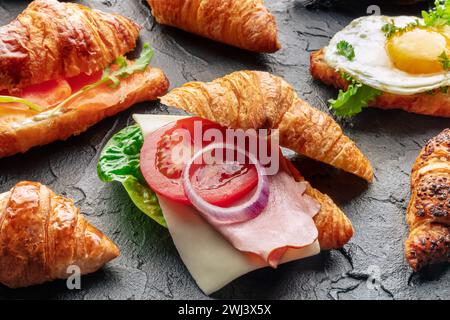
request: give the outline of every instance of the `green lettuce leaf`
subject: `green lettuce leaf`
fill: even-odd
[[[132,125],[123,129],[114,135],[106,145],[101,153],[97,168],[98,175],[101,180],[105,182],[109,182],[116,181],[121,182],[135,205],[143,212],[162,226],[167,227],[167,225],[164,218],[155,193],[150,189],[142,175],[140,168],[140,153],[144,140],[140,127],[136,125]]]
[[[349,117],[357,114],[361,112],[363,108],[367,107],[370,102],[374,100],[383,93],[379,90],[375,89],[352,80],[352,83],[348,87],[346,91],[340,90],[339,93],[338,98],[334,100],[329,100],[330,105],[330,109],[334,111],[336,115],[345,117]]]

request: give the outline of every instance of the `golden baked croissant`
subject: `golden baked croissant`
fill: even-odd
[[[431,264],[450,261],[450,129],[447,129],[429,141],[422,150],[413,166],[411,178],[411,199],[407,211],[407,222],[410,228],[410,234],[405,243],[405,252],[407,260],[413,269],[417,271],[426,265]]]
[[[147,0],[152,10],[152,14],[158,23],[172,26],[218,41],[241,48],[256,52],[275,52],[281,48],[277,36],[277,28],[274,16],[266,9],[262,0],[224,0],[220,1],[212,0]]]
[[[68,3],[61,3],[55,0],[35,0],[14,20],[10,24],[0,27],[0,91],[4,89],[21,88],[53,79],[71,77],[83,73],[90,74],[98,70],[102,70],[119,56],[134,49],[140,27],[132,21],[122,16],[94,10],[78,4]]]
[[[321,161],[354,174],[369,181],[373,180],[373,170],[369,162],[355,145],[353,141],[343,134],[342,130],[336,122],[329,116],[299,99],[293,87],[281,78],[266,72],[252,71],[239,71],[207,83],[199,82],[188,83],[179,88],[173,90],[161,98],[161,102],[167,105],[185,110],[185,111],[216,122],[226,127],[247,129],[252,128],[279,128],[280,144],[285,147],[316,160]]]
[[[354,232],[351,222],[347,217],[334,202],[331,198],[312,187],[302,176],[293,164],[282,156],[280,157],[282,166],[296,181],[304,181],[308,184],[305,193],[320,203],[320,210],[313,218],[319,234],[318,239],[320,246],[322,250],[338,249],[344,246],[351,238]]]
[[[400,95],[384,92],[378,97],[374,101],[370,102],[369,106],[388,110],[391,109],[401,109],[408,112],[433,116],[450,117],[450,95],[446,92],[439,90],[435,90],[432,94],[428,93],[422,93],[410,95]],[[338,89],[346,89],[348,85],[347,81],[335,69],[328,65],[324,59],[324,49],[311,53],[310,71],[314,79],[319,80],[328,85],[331,85]]]
[[[78,266],[82,274],[90,273],[96,271],[106,263],[119,255],[119,250],[115,244],[103,234],[86,221],[75,206],[73,201],[55,194],[45,186],[38,183],[25,181],[19,183],[8,192],[0,195],[0,283],[12,288],[24,287],[58,279],[68,278],[68,266]]]
[[[147,66],[121,79],[113,88],[110,83],[105,83],[86,92],[80,89],[89,84],[97,82],[105,69],[115,62],[117,58],[134,48],[140,28],[137,24],[122,16],[94,10],[78,4],[68,3],[61,3],[55,0],[35,0],[17,18],[9,24],[0,28],[0,95],[2,99],[0,103],[0,158],[26,151],[32,147],[66,139],[72,135],[77,135],[104,118],[124,110],[139,102],[155,99],[167,91],[169,84],[167,79],[161,70]],[[41,107],[36,110],[6,103],[2,103],[5,97],[9,99],[18,97]],[[74,95],[79,95],[56,112],[51,110]],[[91,81],[77,88],[75,84],[88,77]],[[122,59],[122,63],[130,65],[134,63]]]

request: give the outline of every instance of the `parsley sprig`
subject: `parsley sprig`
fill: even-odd
[[[384,32],[385,36],[389,39],[393,36],[399,34],[409,31],[413,29],[423,27],[418,19],[414,22],[408,23],[405,27],[399,28],[401,27],[396,26],[394,21],[392,18],[391,22],[386,24],[382,26],[382,32]]]
[[[346,57],[348,60],[353,61],[355,57],[355,53],[354,48],[351,44],[344,40],[341,40],[337,45],[337,53],[342,56]]]
[[[450,60],[445,51],[444,50],[438,58],[440,63],[441,63],[444,70],[449,70],[450,68]]]
[[[329,100],[330,105],[330,109],[334,111],[335,114],[339,116],[348,117],[353,116],[361,112],[363,108],[367,107],[369,103],[376,99],[382,92],[369,86],[360,83],[347,74],[343,74],[342,77],[349,82],[348,87],[346,91],[340,90],[337,99]]]

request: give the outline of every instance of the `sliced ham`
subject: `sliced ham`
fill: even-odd
[[[234,247],[240,251],[255,254],[263,259],[271,266],[276,268],[282,259],[284,254],[288,248],[302,248],[311,244],[318,238],[318,231],[312,218],[320,211],[320,204],[305,194],[306,186],[305,182],[296,182],[287,172],[281,171],[277,175],[269,176],[270,192],[268,205],[258,217],[241,223],[227,224],[219,223],[210,219],[208,222],[230,242]]]

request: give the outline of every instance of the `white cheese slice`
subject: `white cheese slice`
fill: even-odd
[[[192,207],[177,203],[158,196],[159,203],[175,245],[184,263],[201,290],[206,294],[210,294],[220,289],[233,280],[251,271],[268,266],[266,262],[258,257],[245,254],[237,250],[219,233],[203,219],[198,211]],[[181,118],[177,116],[133,115],[134,119],[141,127],[145,135],[158,128]],[[317,240],[312,244],[304,248],[287,250],[280,263],[284,263],[316,255],[321,251]]]
[[[144,137],[148,135],[149,133],[154,131],[172,122],[178,121],[178,120],[189,117],[189,116],[165,115],[140,114],[133,114],[133,118],[140,127],[143,133]]]

